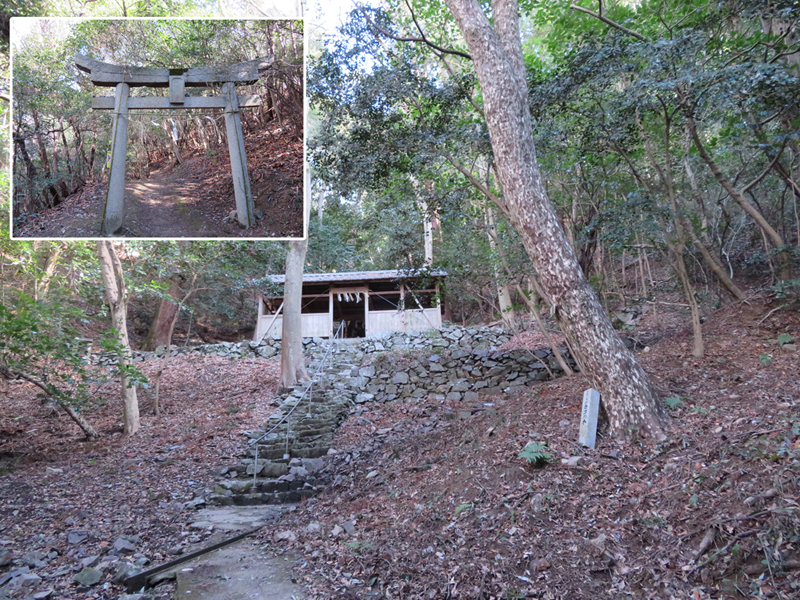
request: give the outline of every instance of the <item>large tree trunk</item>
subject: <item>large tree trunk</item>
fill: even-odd
[[[63,247],[60,242],[53,242],[50,248],[41,277],[34,285],[34,295],[36,300],[43,300],[47,297],[51,280],[55,272]]]
[[[423,222],[423,231],[425,263],[425,267],[431,267],[433,263],[433,246],[432,225],[427,202],[420,195],[419,200],[419,206]]]
[[[180,290],[178,283],[173,281],[170,286],[169,293],[171,299],[161,298],[156,314],[147,336],[142,346],[142,350],[149,351],[154,351],[158,346],[170,344],[171,332],[174,328],[173,320],[178,313],[179,307],[177,300],[179,296]]]
[[[119,343],[121,347],[118,360],[121,367],[123,367],[122,382],[123,408],[123,433],[129,436],[135,434],[140,426],[140,422],[136,387],[125,373],[124,368],[132,364],[131,353],[127,327],[127,293],[121,263],[117,255],[112,242],[107,240],[97,240],[97,246],[98,256],[100,260],[101,273],[111,314],[112,327],[116,330]]]
[[[286,388],[294,386],[299,382],[310,379],[305,368],[303,353],[301,313],[302,303],[302,283],[305,258],[308,245],[307,237],[303,240],[290,242],[286,262],[285,273],[281,352],[281,385]],[[310,215],[310,174],[307,170],[305,177],[305,192],[307,196],[305,203],[305,218],[307,223]]]
[[[96,146],[93,145],[90,152],[90,157],[88,161],[87,172],[87,179],[92,180],[94,179],[93,168],[96,152]]]
[[[494,260],[494,277],[498,295],[498,303],[500,310],[502,319],[512,332],[516,324],[516,316],[511,299],[510,284],[504,280],[498,267]],[[491,205],[486,205],[486,220],[487,232],[490,248],[493,253],[498,253],[503,251],[499,246],[500,242],[497,240],[495,220],[493,210]]]
[[[37,195],[35,191],[35,183],[38,176],[38,172],[25,146],[25,139],[20,137],[15,137],[14,141],[17,147],[17,155],[21,157],[26,167],[26,171],[28,194],[28,200],[24,212],[30,211],[39,209],[36,205]]]
[[[50,176],[50,165],[46,148],[46,143],[41,132],[41,126],[39,120],[38,111],[34,110],[31,113],[34,123],[35,129],[34,138],[39,154],[45,178]]]
[[[473,61],[483,94],[486,118],[500,181],[512,224],[518,232],[538,274],[543,287],[553,302],[556,316],[582,370],[601,393],[613,436],[637,435],[660,440],[664,438],[662,409],[647,375],[621,341],[579,266],[574,252],[548,197],[536,159],[520,38],[517,1],[497,0],[492,3],[493,28],[476,0],[445,0],[464,36]]]
[[[181,310],[186,302],[195,292],[200,291],[195,286],[198,274],[194,273],[190,283],[189,282],[188,290],[178,304],[164,300],[161,302],[167,302],[172,308],[169,309],[171,315],[171,319],[168,325],[164,342],[166,350],[162,358],[160,367],[152,379],[153,389],[153,411],[157,417],[160,413],[160,380],[163,373],[170,363],[172,354],[170,349],[175,326],[179,317]],[[176,298],[180,290],[175,283],[169,292]]]
[[[169,142],[168,142],[176,161],[176,164],[180,165],[184,162],[179,149],[177,141],[177,136],[179,133],[177,125],[170,120],[164,120],[164,129],[167,134]],[[172,124],[172,128],[170,128],[170,124]]]
[[[414,190],[417,206],[420,212],[423,224],[424,260],[424,266],[430,268],[433,263],[433,243],[432,228],[429,207],[418,182],[415,177],[411,176],[410,179]]]
[[[299,382],[309,379],[305,368],[303,350],[301,321],[303,269],[307,247],[307,240],[290,242],[290,246],[286,261],[284,292],[284,306],[282,326],[281,355],[281,385],[286,388],[294,386]]]

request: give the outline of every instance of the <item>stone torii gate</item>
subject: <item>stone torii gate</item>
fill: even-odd
[[[158,110],[199,108],[224,110],[236,206],[237,219],[242,226],[249,228],[255,224],[254,207],[247,168],[246,157],[239,109],[261,106],[261,99],[256,95],[236,95],[235,86],[255,83],[259,78],[259,72],[271,67],[274,61],[273,57],[263,58],[228,66],[175,69],[121,66],[101,62],[77,53],[74,62],[79,69],[90,74],[90,79],[95,86],[115,87],[115,97],[92,97],[92,108],[98,110],[112,110],[112,161],[102,227],[102,235],[113,235],[122,228],[129,110],[142,109]],[[169,87],[169,97],[129,97],[130,86]],[[185,96],[185,87],[203,87],[221,84],[221,97]]]

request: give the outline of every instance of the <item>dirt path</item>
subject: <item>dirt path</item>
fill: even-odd
[[[235,209],[235,199],[231,196],[229,200],[229,211],[225,211],[224,204],[213,201],[214,191],[206,186],[197,172],[198,159],[189,159],[177,169],[165,168],[151,174],[150,178],[138,181],[126,182],[124,227],[126,237],[147,237],[170,238],[193,237],[230,237],[238,227],[225,221],[230,211]]]
[[[151,174],[150,178],[137,181],[126,181],[125,188],[123,227],[125,237],[179,238],[184,237],[229,237],[233,231],[225,231],[223,219],[228,215],[210,202],[204,202],[211,194],[193,174],[192,166],[197,159],[191,159],[178,169],[164,168]],[[36,231],[31,233],[31,237],[95,237],[101,235],[101,225],[107,189],[107,185],[103,183],[87,187],[84,191],[69,198],[62,204],[39,215]],[[236,206],[231,198],[231,211]]]
[[[227,157],[215,156],[190,156],[178,168],[168,164],[153,172],[146,179],[126,181],[122,237],[145,238],[269,238],[302,236],[302,188],[295,175],[278,167],[251,168],[251,184],[257,221],[255,226],[248,230],[242,229],[231,213],[236,207]],[[91,183],[55,207],[38,214],[21,226],[15,226],[14,236],[22,238],[37,237],[63,238],[96,237],[101,236],[101,224],[107,190],[107,182]]]

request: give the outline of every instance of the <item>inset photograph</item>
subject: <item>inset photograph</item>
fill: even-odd
[[[18,18],[12,19],[13,150],[12,238],[21,238],[303,238],[303,189],[303,22],[298,20],[93,20]]]

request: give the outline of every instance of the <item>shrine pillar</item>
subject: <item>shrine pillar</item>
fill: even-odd
[[[238,98],[234,83],[227,82],[222,85],[222,96],[225,103],[224,114],[232,174],[237,216],[239,223],[246,228],[250,228],[255,224],[254,205],[248,173]]]
[[[111,157],[111,167],[102,225],[102,235],[111,236],[117,234],[122,227],[125,186],[125,178],[129,111],[128,107],[129,91],[129,84],[124,82],[116,84],[112,126]]]

